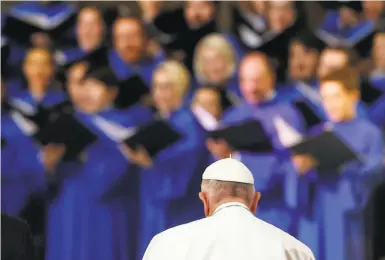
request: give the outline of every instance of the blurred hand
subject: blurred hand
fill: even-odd
[[[154,1],[140,0],[138,1],[137,1],[140,8],[142,12],[142,18],[146,21],[151,21],[156,18],[156,17],[159,13],[161,7],[163,3],[161,2],[163,1]]]
[[[232,150],[226,141],[222,139],[217,140],[211,139],[209,139],[206,141],[206,145],[208,149],[216,158],[221,159],[228,158],[232,152]]]
[[[53,173],[55,170],[57,165],[61,159],[65,152],[65,145],[49,144],[41,148],[42,156],[42,158],[45,169],[47,173]]]
[[[149,168],[151,167],[153,163],[151,158],[148,154],[144,147],[138,147],[136,150],[132,149],[126,145],[122,143],[121,148],[121,149],[125,155],[130,161],[135,163],[136,164],[145,168]]]
[[[306,155],[296,155],[292,157],[292,161],[294,165],[294,166],[300,175],[304,175],[307,173],[317,165],[318,163],[312,156]]]

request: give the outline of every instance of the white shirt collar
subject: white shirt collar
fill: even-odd
[[[225,210],[228,208],[234,208],[236,207],[245,209],[250,212],[250,210],[247,206],[242,203],[238,202],[230,202],[222,204],[216,208],[213,214],[214,215],[220,211]]]

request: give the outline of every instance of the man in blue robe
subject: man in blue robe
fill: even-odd
[[[84,150],[76,167],[66,171],[59,167],[57,176],[60,187],[59,193],[51,202],[49,206],[49,218],[47,239],[48,243],[47,254],[47,259],[84,260],[90,259],[97,260],[116,259],[120,260],[134,259],[136,252],[137,204],[138,198],[136,192],[137,167],[127,160],[119,148],[119,143],[137,126],[151,119],[151,112],[147,110],[132,110],[137,114],[131,116],[130,111],[119,111],[112,106],[117,93],[117,81],[112,71],[105,69],[98,69],[87,75],[84,81],[77,82],[69,79],[70,84],[76,84],[76,86],[69,86],[72,101],[74,105],[74,114],[81,124],[93,132],[99,139]],[[80,66],[76,68],[84,71],[84,67]]]
[[[149,87],[151,84],[152,74],[158,64],[164,60],[164,57],[162,53],[157,53],[153,54],[147,49],[148,43],[145,29],[142,24],[138,19],[131,17],[123,17],[116,20],[113,26],[113,42],[114,48],[109,53],[109,64],[111,68],[120,80],[126,79],[136,74],[140,76]]]
[[[343,48],[325,48],[319,58],[319,65],[317,71],[317,80],[305,83],[301,83],[293,85],[289,85],[280,89],[278,95],[279,99],[283,101],[287,101],[291,102],[296,101],[304,101],[321,119],[326,120],[326,115],[322,104],[322,100],[319,91],[319,83],[318,79],[337,70],[349,65],[355,65],[356,59],[355,55],[351,50]],[[367,106],[362,102],[357,102],[358,116],[367,117]]]
[[[103,18],[101,12],[97,8],[85,7],[79,13],[77,17],[76,30],[77,47],[75,48],[66,49],[61,52],[57,52],[55,57],[59,63],[63,64],[65,63],[69,63],[84,56],[91,51],[96,49],[103,43],[105,30],[103,22]]]
[[[266,56],[260,53],[253,53],[245,57],[240,66],[240,87],[246,101],[232,109],[223,116],[222,125],[231,125],[247,121],[251,119],[256,119],[260,121],[268,134],[274,147],[279,150],[284,148],[280,140],[276,123],[277,120],[283,120],[294,129],[300,132],[303,132],[303,121],[298,112],[290,103],[280,103],[276,95],[274,88],[275,83],[273,71],[269,65]],[[294,217],[291,211],[294,201],[288,201],[293,198],[286,198],[287,187],[286,183],[290,181],[286,176],[292,176],[295,171],[288,156],[276,152],[264,153],[253,153],[242,151],[233,151],[225,140],[216,140],[208,139],[207,146],[216,158],[226,158],[231,154],[239,159],[252,170],[255,180],[256,189],[262,193],[263,197],[256,213],[258,217],[286,231],[293,233],[293,221]]]
[[[153,85],[153,98],[159,117],[165,120],[183,136],[178,142],[164,149],[153,158],[149,157],[144,149],[134,150],[127,148],[125,149],[129,159],[142,167],[140,175],[140,206],[139,247],[138,257],[142,257],[148,244],[154,235],[171,227],[199,219],[201,215],[201,207],[196,196],[197,192],[195,184],[199,183],[199,173],[208,165],[208,152],[204,144],[205,132],[198,122],[189,108],[184,107],[183,101],[189,85],[189,74],[182,64],[174,61],[167,61],[160,65],[154,74]]]
[[[347,164],[339,171],[326,173],[313,170],[318,163],[311,156],[305,155],[297,155],[292,160],[301,176],[300,190],[305,191],[299,195],[300,205],[305,205],[302,218],[299,222],[298,238],[309,246],[315,254],[316,258],[322,260],[368,259],[365,253],[366,237],[364,221],[365,208],[372,192],[373,187],[383,179],[381,167],[384,156],[383,149],[384,145],[381,132],[378,128],[366,119],[358,117],[356,107],[359,97],[359,82],[356,70],[345,68],[321,79],[321,93],[325,109],[329,119],[327,123],[317,126],[310,133],[316,135],[324,131],[328,126],[354,151],[362,157],[363,161],[353,161]]]

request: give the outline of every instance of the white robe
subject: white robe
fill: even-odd
[[[293,237],[281,230],[255,217],[246,206],[240,203],[233,202],[223,204],[217,208],[213,216],[173,228],[165,231],[155,236],[150,243],[142,260],[232,260],[236,259],[249,260],[315,260],[312,252],[308,247]]]

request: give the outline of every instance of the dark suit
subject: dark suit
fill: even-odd
[[[6,215],[7,214],[1,214],[1,259],[6,260],[34,260],[34,249],[30,231],[28,224],[20,219]]]

